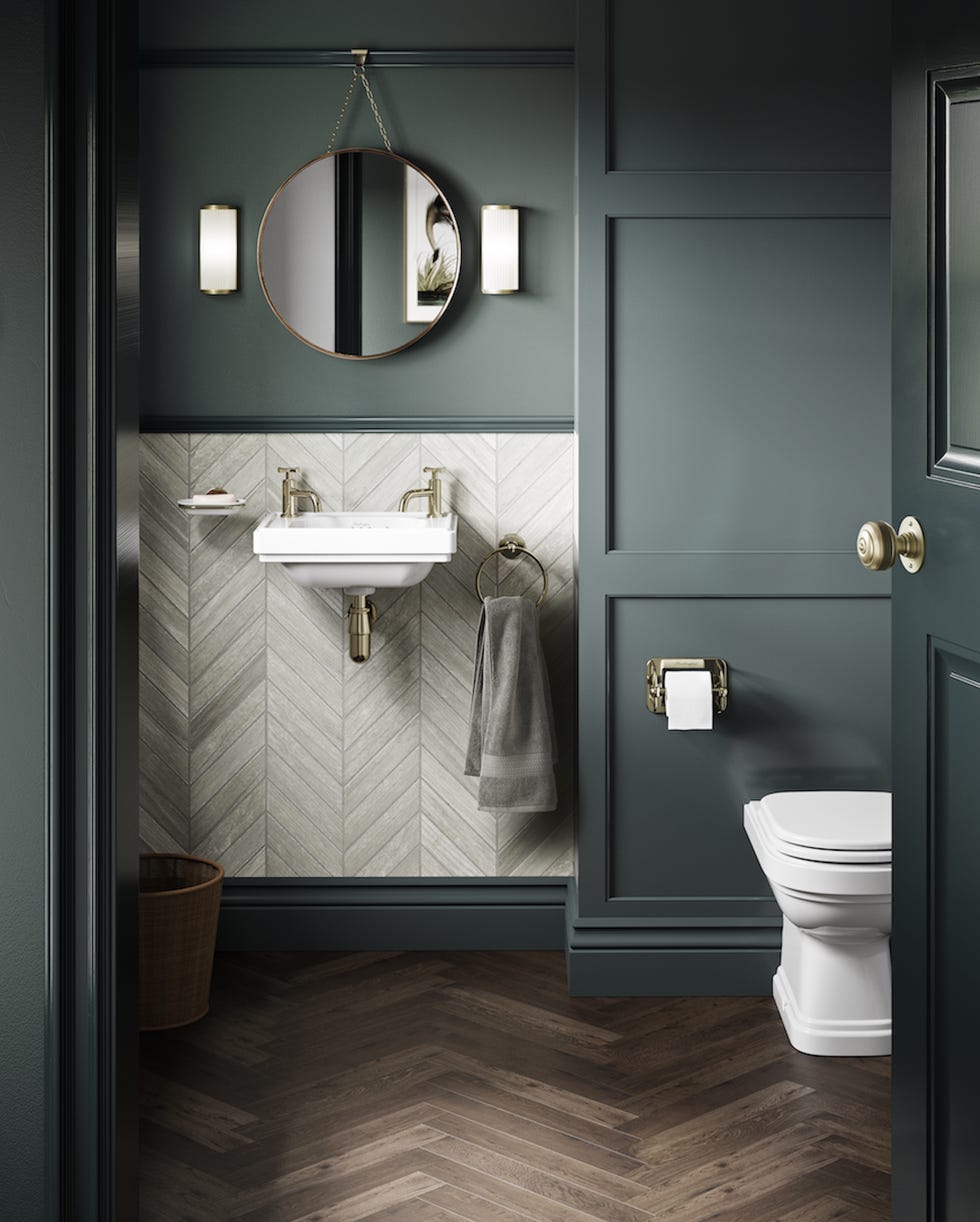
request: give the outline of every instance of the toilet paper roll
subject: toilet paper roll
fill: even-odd
[[[667,724],[669,730],[709,730],[713,728],[712,676],[708,670],[668,670],[664,677]]]

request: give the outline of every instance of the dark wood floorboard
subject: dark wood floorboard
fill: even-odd
[[[141,1217],[143,1222],[351,1222],[366,1219],[400,1222],[644,1222],[653,1217],[685,1222],[884,1222],[890,1216],[889,1060],[812,1058],[791,1049],[770,998],[569,998],[560,953],[475,953],[218,956],[210,1015],[190,1028],[142,1036]]]

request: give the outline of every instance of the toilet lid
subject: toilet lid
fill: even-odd
[[[813,791],[769,794],[761,800],[760,809],[768,828],[779,843],[780,850],[790,856],[815,861],[860,862],[886,862],[891,860],[891,793],[868,791]]]

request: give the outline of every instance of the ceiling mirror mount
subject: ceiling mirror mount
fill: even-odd
[[[272,311],[292,334],[315,350],[345,359],[362,360],[391,355],[417,342],[437,324],[448,306],[458,285],[461,253],[458,223],[439,185],[417,165],[394,152],[365,72],[366,50],[354,50],[354,70],[326,152],[301,166],[279,186],[268,205],[259,229],[257,255],[260,282]],[[384,148],[333,148],[358,83],[368,99]]]

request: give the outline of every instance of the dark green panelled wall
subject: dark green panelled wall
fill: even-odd
[[[0,41],[0,134],[4,149],[4,186],[0,193],[0,266],[4,267],[0,314],[0,366],[3,370],[3,391],[0,397],[0,436],[7,459],[5,494],[8,504],[34,509],[21,515],[16,532],[5,531],[0,539],[0,775],[3,779],[0,867],[0,1031],[0,1098],[0,1175],[4,1215],[32,1222],[43,1217],[45,1170],[45,925],[46,909],[45,538],[44,499],[46,391],[45,302],[45,27],[43,6],[30,0],[14,0],[5,7],[4,33]]]
[[[299,342],[275,319],[264,299],[256,273],[255,243],[265,205],[280,183],[298,167],[325,150],[351,74],[346,67],[174,65],[159,61],[164,50],[344,50],[353,45],[389,50],[572,48],[574,3],[482,5],[291,3],[280,4],[143,5],[143,51],[156,57],[142,72],[141,130],[142,406],[144,417],[548,417],[569,419],[573,413],[573,240],[574,86],[572,67],[421,67],[372,69],[372,84],[395,150],[415,161],[443,186],[460,222],[463,255],[460,287],[447,315],[428,337],[394,359],[354,363],[322,355]],[[511,298],[484,297],[479,290],[479,205],[494,202],[523,207],[522,292]],[[240,291],[225,298],[206,297],[197,288],[197,209],[212,201],[240,207]],[[381,145],[367,103],[358,90],[339,143]]]
[[[284,0],[274,5],[265,0],[173,0],[163,5],[154,0],[143,0],[140,7],[141,43],[145,50],[220,48],[305,49],[345,49],[356,46],[388,51],[490,48],[531,49],[573,46],[575,34],[575,0],[496,0],[492,3],[448,3],[424,0],[409,4],[402,0],[363,0],[355,5],[335,0]]]
[[[887,788],[889,781],[889,586],[857,565],[852,542],[861,520],[889,514],[889,33],[887,3],[710,0],[688,7],[631,0],[580,0],[577,41],[579,270],[578,310],[580,797],[578,880],[569,922],[571,988],[577,993],[766,993],[778,955],[780,916],[742,829],[742,803],[779,789]],[[675,733],[645,707],[645,665],[655,657],[722,657],[729,663],[729,704],[711,732]]]

